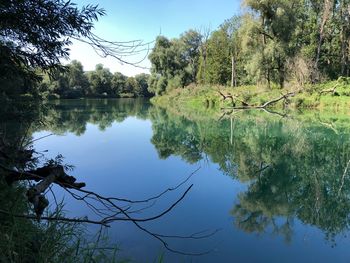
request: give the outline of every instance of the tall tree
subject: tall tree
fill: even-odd
[[[126,84],[127,76],[126,76],[119,72],[115,72],[111,80],[111,86],[112,94],[116,96],[118,96],[122,93],[124,92],[124,88]]]
[[[229,41],[229,47],[228,45],[231,62],[231,87],[236,86],[237,86],[238,80],[238,71],[237,67],[239,66],[238,63],[240,51],[240,41],[238,31],[240,27],[241,21],[241,17],[237,16],[235,16],[230,19],[225,21],[220,27],[226,34]]]
[[[208,41],[207,52],[207,56],[205,81],[208,83],[225,85],[230,82],[231,72],[231,67],[230,44],[230,40],[228,37],[227,32],[221,28],[220,30],[214,31]]]
[[[108,68],[104,68],[102,64],[97,64],[95,70],[88,73],[88,77],[90,85],[90,90],[91,94],[96,95],[108,95],[112,94],[112,87],[111,83],[113,75],[109,70]]]
[[[349,63],[350,59],[350,1],[348,0],[339,0],[338,12],[339,16],[340,32],[339,36],[340,40],[341,50],[341,75],[344,76],[350,76],[350,67]]]
[[[324,0],[323,3],[323,7],[322,16],[320,24],[319,33],[319,37],[318,42],[316,55],[315,62],[315,69],[318,69],[318,65],[320,58],[321,53],[321,49],[325,36],[326,32],[326,23],[330,20],[333,10],[334,5],[334,1],[332,0]]]
[[[88,86],[88,81],[87,77],[84,72],[83,66],[80,61],[74,60],[68,65],[68,69],[66,73],[68,78],[69,85],[71,88],[78,87],[79,87],[84,90],[87,90]]]
[[[194,30],[191,29],[180,36],[180,41],[182,45],[180,48],[179,52],[181,57],[185,60],[186,68],[186,69],[189,74],[189,78],[185,81],[184,85],[194,82],[196,82],[196,77],[198,72],[200,48],[201,43],[202,39],[202,35],[198,32]]]
[[[285,66],[288,58],[294,55],[295,51],[289,44],[295,31],[300,13],[300,9],[302,6],[302,0],[291,1],[287,0],[269,0],[265,1],[255,0],[245,0],[244,2],[246,6],[250,8],[253,13],[251,16],[246,16],[246,19],[251,19],[255,22],[250,23],[247,36],[252,35],[256,38],[252,41],[258,41],[255,45],[256,49],[252,52],[252,56],[259,59],[258,63],[254,63],[253,67],[263,67],[262,76],[266,80],[269,87],[271,82],[277,82],[282,88],[284,83],[286,75],[286,70]],[[254,15],[254,13],[258,14],[257,19]]]
[[[199,49],[199,53],[198,70],[196,78],[197,82],[201,84],[205,83],[205,77],[207,73],[207,57],[208,41],[211,34],[211,31],[209,27],[205,27],[199,31],[202,37],[201,40]]]
[[[142,73],[135,76],[135,79],[137,83],[137,85],[134,91],[136,96],[143,97],[147,97],[151,96],[151,95],[148,90],[148,83],[149,75],[144,73]]]

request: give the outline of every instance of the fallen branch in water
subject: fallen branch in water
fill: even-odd
[[[235,100],[241,102],[242,105],[245,106],[249,106],[249,104],[248,103],[244,101],[239,99],[238,97],[233,95],[229,93],[228,94],[228,95],[223,94],[219,89],[218,92],[223,98],[223,101],[227,100],[225,99],[230,99],[231,101],[232,107],[235,107]]]
[[[325,93],[332,93],[332,95],[336,95],[336,89],[339,85],[339,83],[336,83],[332,88],[323,90],[319,92],[319,95],[321,95]]]
[[[282,100],[287,101],[289,97],[294,96],[295,94],[294,92],[290,92],[286,94],[283,94],[279,97],[271,100],[261,105],[249,105],[249,104],[245,102],[246,103],[242,106],[237,106],[222,108],[223,109],[243,109],[241,110],[248,109],[264,109],[273,104],[278,102]]]
[[[54,166],[46,166],[39,168],[35,170],[25,171],[17,171],[6,167],[0,164],[1,169],[7,172],[7,176],[6,174],[5,177],[6,182],[10,185],[17,181],[30,180],[38,182],[48,176],[55,171],[57,175],[52,183],[57,183],[55,184],[63,185],[70,188],[81,188],[87,185],[84,183],[76,183],[76,179],[72,176],[65,174],[64,167],[60,165]]]
[[[49,202],[46,198],[44,192],[49,188],[51,184],[55,183],[61,185],[71,188],[80,188],[85,187],[85,183],[76,183],[76,179],[72,176],[67,175],[64,170],[64,167],[60,165],[54,166],[48,165],[28,172],[24,171],[17,171],[6,167],[0,164],[1,169],[7,172],[5,176],[6,182],[10,185],[17,181],[30,180],[40,182],[34,186],[30,187],[27,191],[27,197],[29,202],[33,204],[35,212],[39,220],[44,210],[49,204]]]

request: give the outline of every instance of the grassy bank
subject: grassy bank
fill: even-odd
[[[239,107],[244,106],[243,102],[253,106],[262,105],[267,102],[270,101],[290,92],[295,92],[294,96],[289,97],[287,107],[291,109],[324,109],[338,111],[346,111],[350,106],[350,79],[338,79],[340,80],[313,85],[308,85],[303,88],[292,86],[282,89],[275,88],[267,89],[262,87],[254,86],[228,87],[203,85],[205,86],[196,85],[191,86],[181,89],[175,89],[161,96],[154,97],[151,101],[156,105],[174,109],[181,109],[182,111],[205,112],[210,115],[221,110],[219,109],[232,107],[232,103],[231,99],[223,100],[223,96],[218,91],[225,95],[232,95],[234,98],[234,106]],[[276,109],[281,109],[285,107],[284,101],[282,100],[269,106]]]

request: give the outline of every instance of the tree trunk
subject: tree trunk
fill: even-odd
[[[266,77],[268,85],[269,90],[271,87],[270,75],[270,71],[268,68],[266,71]]]
[[[231,87],[237,87],[237,77],[235,63],[235,59],[233,55],[231,55],[231,68],[232,66],[231,71],[232,71],[231,74]]]
[[[344,76],[348,76],[349,74],[349,46],[350,42],[349,35],[349,24],[348,24],[350,16],[350,8],[349,4],[345,3],[345,0],[342,0],[340,4],[340,15],[341,25],[340,32],[341,54],[341,75]]]
[[[316,71],[318,71],[320,55],[321,53],[321,49],[323,42],[325,33],[324,32],[325,26],[331,14],[331,12],[333,5],[333,0],[324,0],[323,14],[320,27],[319,35],[319,39],[316,53],[316,57],[314,67]]]
[[[341,29],[340,33],[341,51],[341,74],[343,77],[345,73],[346,61],[346,49],[345,36],[344,13],[345,10],[344,9],[345,3],[344,5],[344,0],[342,0],[340,4],[340,11]]]
[[[285,73],[283,64],[280,58],[278,60],[278,67],[279,79],[279,83],[281,90],[284,87]]]
[[[268,85],[269,90],[271,86],[270,75],[270,70],[268,67],[265,72],[265,78],[266,78]],[[267,43],[266,34],[263,33],[262,36],[262,43],[264,47],[265,47]],[[262,17],[262,29],[264,33],[265,30],[265,17]],[[263,61],[265,61],[265,58],[263,54]]]

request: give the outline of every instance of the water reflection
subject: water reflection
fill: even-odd
[[[112,125],[113,122],[123,122],[128,116],[133,116],[144,119],[147,118],[147,113],[150,103],[142,99],[107,99],[103,100],[74,100],[56,101],[43,107],[47,110],[44,122],[45,126],[40,128],[50,129],[52,131],[59,134],[69,132],[73,133],[77,135],[82,135],[86,130],[87,123],[96,124],[100,130],[104,130]]]
[[[153,106],[143,100],[80,100],[78,101],[59,101],[46,108],[44,122],[37,125],[36,130],[49,130],[59,134],[70,132],[80,135],[85,132],[87,123],[93,123],[103,130],[112,125],[113,122],[121,122],[129,116],[151,120],[153,132],[151,141],[158,151],[159,157],[164,159],[173,156],[179,156],[188,163],[195,163],[202,160],[218,164],[222,173],[247,185],[246,191],[240,193],[230,213],[235,226],[249,233],[264,233],[268,232],[282,236],[289,243],[293,238],[293,228],[295,219],[322,230],[327,240],[333,245],[335,236],[344,234],[349,230],[350,200],[349,162],[350,158],[350,124],[349,117],[310,113],[300,115],[294,114],[287,118],[256,112],[247,112],[236,115],[230,119],[218,121],[210,117],[194,119],[182,116]]]
[[[246,113],[231,120],[216,122],[212,120],[205,121],[191,122],[183,118],[169,115],[163,118],[168,124],[161,125],[159,119],[154,121],[154,144],[161,153],[181,155],[185,161],[194,161],[207,156],[213,162],[218,164],[224,173],[240,181],[248,184],[247,190],[239,194],[238,201],[234,206],[231,212],[234,218],[235,225],[247,232],[265,233],[267,231],[284,236],[286,241],[291,241],[293,230],[293,219],[297,218],[306,224],[315,226],[323,231],[327,240],[332,240],[338,234],[346,232],[349,228],[350,198],[349,178],[348,174],[350,154],[349,126],[344,125],[344,120],[340,121],[338,130],[331,129],[323,123],[313,121],[307,116],[299,116],[295,119],[282,119],[272,116]]]

